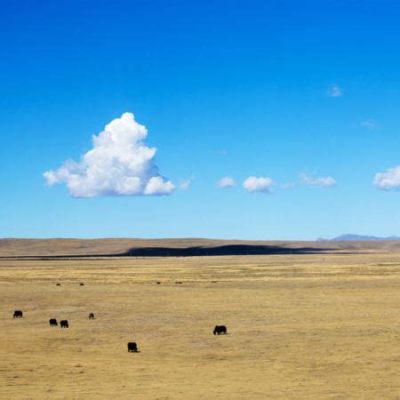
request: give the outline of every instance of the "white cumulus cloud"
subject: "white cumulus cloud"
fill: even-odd
[[[223,177],[218,181],[217,186],[220,188],[226,188],[233,187],[235,184],[235,182],[233,178],[229,176],[224,176],[226,177]]]
[[[327,93],[329,97],[341,97],[343,94],[343,90],[337,85],[333,85],[328,89],[328,93]]]
[[[253,193],[259,192],[260,193],[270,193],[273,185],[273,181],[271,178],[267,177],[260,177],[250,176],[243,182],[243,186],[246,191]]]
[[[373,182],[378,189],[383,190],[400,189],[400,166],[390,168],[383,172],[377,173],[375,174]]]
[[[73,197],[91,197],[112,195],[117,196],[150,195],[169,195],[176,189],[174,184],[159,174],[158,168],[154,161],[157,149],[153,147],[148,147],[144,142],[147,136],[147,129],[136,121],[132,113],[124,113],[121,117],[113,120],[105,126],[104,130],[92,138],[93,148],[83,155],[80,161],[66,161],[58,169],[45,172],[44,177],[48,185],[64,183]]]
[[[336,181],[333,177],[329,176],[325,177],[315,177],[307,174],[303,174],[300,176],[302,181],[305,185],[312,186],[328,188],[326,187],[332,187],[336,185]]]

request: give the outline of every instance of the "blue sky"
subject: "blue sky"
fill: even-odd
[[[0,163],[0,237],[199,237],[261,239],[310,239],[335,236],[347,232],[382,235],[400,234],[399,192],[400,182],[400,114],[398,110],[400,99],[400,3],[393,1],[200,1],[27,1],[2,3],[0,29],[0,126],[1,130]],[[72,196],[59,174],[59,169],[66,160],[74,160],[86,175],[87,165],[79,164],[81,157],[93,148],[92,135],[99,135],[107,124],[127,113],[133,113],[137,124],[146,126],[148,133],[142,144],[147,148],[157,147],[157,153],[140,177],[148,181],[152,174],[174,185],[176,189],[162,195],[144,195],[145,185],[134,194],[116,188],[117,178],[105,189],[93,186],[102,185],[102,174],[91,186],[93,197]],[[43,173],[53,170],[59,183],[48,187]],[[217,182],[227,176],[234,179],[234,187],[219,188]],[[87,193],[87,179],[78,181],[82,193]],[[248,177],[263,178],[248,185],[242,186]],[[185,190],[180,184],[188,179],[191,183]]]

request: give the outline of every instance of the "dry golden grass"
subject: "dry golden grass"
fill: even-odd
[[[0,322],[0,399],[319,399],[400,399],[400,254],[355,255],[262,256],[146,259],[34,260],[0,260],[1,317]],[[70,320],[70,329],[50,328],[47,321],[52,317]],[[211,333],[215,324],[227,324],[230,335],[215,337]],[[126,343],[137,340],[141,353],[127,353]],[[14,309],[22,309],[26,316],[21,320],[12,320]],[[97,319],[91,322],[87,319],[88,312],[95,312]]]

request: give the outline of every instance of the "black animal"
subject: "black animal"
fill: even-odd
[[[23,312],[19,310],[15,310],[13,316],[14,319],[19,318],[23,318]]]
[[[80,286],[84,286],[84,282],[83,284],[81,281]]]
[[[56,286],[61,286],[61,284],[59,283],[57,283]]]
[[[138,352],[137,343],[135,342],[129,342],[127,345],[128,349],[128,352]]]
[[[52,326],[58,326],[58,323],[56,319],[55,318],[51,318],[50,320],[49,318],[49,325]]]
[[[162,283],[159,281],[156,282],[158,286],[159,285]]]
[[[60,323],[60,327],[63,328],[69,328],[69,324],[67,320],[61,320]]]
[[[91,320],[94,320],[95,318],[95,317],[94,313],[90,313],[88,317],[90,321]]]
[[[213,334],[216,335],[227,334],[227,330],[226,326],[222,325],[218,325],[214,327]]]

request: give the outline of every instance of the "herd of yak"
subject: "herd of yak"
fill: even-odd
[[[212,333],[215,335],[227,334],[227,329],[225,325],[216,325]],[[127,347],[129,352],[135,352],[135,353],[139,352],[138,347],[136,342],[128,342]],[[23,311],[19,310],[15,310],[13,316],[14,320],[15,319],[23,318]],[[68,320],[60,320],[60,328],[69,328],[69,324]],[[54,318],[49,319],[49,324],[51,327],[58,326],[58,321]],[[91,321],[95,319],[94,313],[89,313],[88,317]],[[79,286],[85,286],[82,282]],[[59,282],[56,286],[60,286]],[[158,281],[157,284],[161,284]]]

